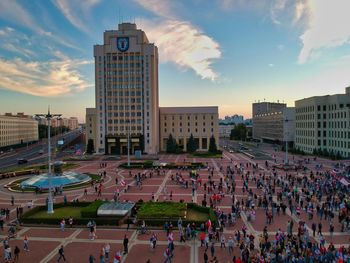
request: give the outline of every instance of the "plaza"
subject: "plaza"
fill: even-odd
[[[186,188],[178,182],[176,175],[180,174],[184,180],[190,180],[187,170],[169,169],[157,173],[152,169],[122,169],[118,166],[126,160],[113,161],[105,160],[105,156],[96,157],[93,161],[78,162],[79,166],[73,172],[98,174],[106,172],[100,196],[95,192],[94,187],[87,187],[87,194],[84,194],[84,189],[64,191],[64,195],[55,197],[55,203],[62,203],[65,195],[68,202],[75,201],[113,200],[116,192],[120,193],[119,200],[136,202],[140,200],[147,201],[176,201],[193,202],[201,205],[206,194],[209,207],[210,198],[214,193],[221,196],[220,200],[213,201],[212,206],[220,218],[222,213],[226,216],[232,212],[233,206],[239,211],[234,221],[223,220],[224,225],[217,241],[214,234],[214,255],[219,262],[232,262],[233,256],[242,257],[238,243],[235,239],[233,253],[229,253],[227,241],[231,237],[237,237],[238,232],[254,237],[251,241],[253,245],[249,246],[250,256],[254,257],[260,253],[262,235],[267,235],[267,239],[273,243],[280,235],[287,235],[289,222],[294,222],[293,236],[297,234],[300,221],[304,222],[311,242],[318,244],[322,242],[327,249],[332,243],[336,250],[343,246],[348,247],[350,234],[338,220],[340,202],[336,202],[339,193],[334,194],[332,201],[334,219],[320,219],[314,208],[312,221],[308,216],[308,209],[304,210],[302,205],[300,214],[291,211],[288,202],[283,198],[284,203],[288,206],[285,213],[280,210],[266,209],[273,212],[272,222],[268,223],[265,208],[259,203],[259,199],[263,199],[268,182],[270,182],[272,201],[279,205],[279,194],[284,186],[276,182],[286,177],[286,172],[278,170],[273,171],[271,167],[277,163],[282,163],[285,157],[283,152],[277,152],[271,147],[265,146],[264,151],[271,155],[271,160],[253,160],[241,153],[223,152],[222,158],[197,158],[184,154],[175,155],[163,154],[159,155],[159,162],[202,162],[207,167],[197,170],[199,184],[194,194],[191,186]],[[101,249],[107,242],[110,246],[110,263],[117,251],[123,252],[123,239],[126,234],[129,240],[129,253],[122,255],[122,262],[165,262],[164,253],[168,244],[168,237],[163,228],[148,226],[149,230],[157,235],[157,244],[155,248],[150,247],[151,234],[137,234],[137,226],[131,225],[127,231],[127,224],[116,226],[97,226],[95,240],[89,239],[89,229],[85,226],[73,224],[73,228],[69,228],[68,223],[65,230],[61,232],[58,220],[57,225],[23,225],[18,228],[16,237],[10,239],[9,244],[13,252],[16,245],[20,248],[19,262],[56,262],[58,258],[58,250],[62,244],[67,262],[89,262],[89,256],[93,255],[98,263]],[[10,222],[16,218],[16,208],[20,206],[27,210],[28,202],[32,202],[33,206],[45,205],[47,194],[21,193],[10,192],[2,186],[0,194],[0,208],[10,210],[9,219],[5,219],[4,229],[0,232],[2,241],[7,235]],[[197,224],[197,237],[181,242],[176,220],[173,221],[174,255],[171,262],[204,262],[205,246],[201,246],[201,232]],[[289,155],[290,162],[302,162],[306,170],[287,171],[291,178],[304,178],[309,181],[311,172],[315,175],[333,171],[336,161],[303,156]],[[313,238],[312,223],[322,223],[322,237],[317,234]],[[145,175],[141,185],[137,187],[133,176],[139,173]],[[323,195],[320,199],[312,198],[315,206],[327,202],[327,196]],[[214,185],[220,186],[220,179],[224,182],[222,192],[216,188],[208,190],[211,179]],[[29,251],[23,251],[23,240],[25,236],[29,238]],[[226,248],[220,248],[221,235],[225,237]],[[306,192],[309,186],[298,185],[300,193]],[[307,205],[307,196],[301,193],[300,198]],[[329,232],[330,221],[334,222],[334,232]],[[14,178],[0,180],[3,186]],[[211,260],[211,241],[207,253]],[[233,169],[234,175],[227,173],[227,169]],[[4,249],[1,249],[1,258],[4,259]],[[14,199],[14,206],[10,205],[12,195]],[[264,183],[263,187],[258,186],[257,181]],[[292,200],[295,209],[299,205]],[[343,161],[343,165],[349,165],[348,161]],[[232,182],[235,188],[232,194]],[[67,223],[70,215],[65,218]],[[121,185],[122,180],[126,186]],[[262,176],[266,177],[263,181]]]

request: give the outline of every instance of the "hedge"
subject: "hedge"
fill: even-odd
[[[171,222],[173,222],[174,227],[175,226],[177,225],[177,221],[179,217],[170,217],[154,218],[140,217],[138,212],[137,216],[139,224],[143,219],[147,225],[152,226],[163,226],[166,221]],[[211,208],[207,207],[200,206],[194,203],[187,203],[187,209],[190,209],[198,211],[198,212],[207,213],[209,214],[209,218],[213,224],[217,225],[217,220],[216,216],[214,212]],[[201,223],[205,223],[201,221],[191,220],[186,220],[188,219],[182,217],[183,226],[184,225],[195,223],[198,227]],[[166,203],[167,202],[162,202],[162,203]],[[156,204],[158,203],[153,203]]]
[[[106,203],[106,201],[98,200],[96,201],[91,203],[87,206],[82,209],[81,212],[81,217],[84,218],[96,218],[97,216],[97,209],[104,203]]]
[[[82,207],[81,212],[81,218],[73,218],[75,225],[86,225],[89,221],[93,220],[99,225],[113,225],[115,226],[120,224],[121,217],[105,218],[101,217],[97,217],[97,209],[104,201],[99,200],[92,202],[67,203],[66,205],[63,203],[58,204],[54,204],[54,209],[65,207]],[[37,206],[22,215],[20,219],[21,222],[27,224],[42,224],[59,225],[59,219],[55,218],[40,218],[30,217],[40,211],[46,210],[48,208],[45,206]]]

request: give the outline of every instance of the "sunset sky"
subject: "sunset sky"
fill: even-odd
[[[241,114],[247,118],[251,118],[251,103],[259,100],[287,102],[292,107],[295,100],[318,95],[344,93],[344,88],[350,85],[350,0],[128,0],[55,0],[39,1],[1,0],[0,5],[0,114],[7,112],[24,112],[30,114],[45,112],[50,104],[53,112],[60,113],[67,117],[76,116],[84,122],[85,107],[94,107],[94,85],[93,44],[101,44],[104,30],[116,29],[119,22],[135,22],[139,28],[145,31],[150,41],[158,45],[160,58],[159,71],[160,106],[218,105],[221,118],[226,115]]]

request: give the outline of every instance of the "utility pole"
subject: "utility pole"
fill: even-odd
[[[50,133],[51,129],[51,120],[54,119],[58,119],[63,115],[61,114],[51,114],[50,111],[50,107],[48,107],[48,113],[46,114],[35,114],[36,119],[46,119],[48,122],[48,182],[49,186],[48,193],[48,202],[47,213],[50,214],[54,213],[53,206],[52,187],[52,182],[51,163],[51,137]]]

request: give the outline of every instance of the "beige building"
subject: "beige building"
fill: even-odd
[[[127,154],[127,139],[130,133],[131,141],[131,154],[136,150],[144,150],[145,153],[154,154],[159,151],[159,130],[158,85],[158,49],[154,44],[149,42],[144,31],[136,28],[136,24],[128,23],[123,23],[118,25],[118,30],[105,31],[103,45],[94,45],[95,68],[96,128],[96,137],[94,141],[94,145],[97,152],[108,154]]]
[[[74,117],[70,117],[68,120],[68,127],[70,130],[74,130],[79,128],[78,118]]]
[[[350,156],[350,87],[346,87],[346,94],[341,94],[321,96],[317,96],[295,101],[296,115],[296,136],[295,147],[308,153],[312,153],[313,151],[318,149],[325,150],[329,153],[337,154],[338,152],[342,157],[349,158]]]
[[[222,138],[230,138],[231,132],[235,127],[235,125],[233,124],[223,124],[219,123],[219,137]]]
[[[96,123],[96,108],[86,108],[86,122],[85,126],[86,132],[86,146],[87,144],[89,139],[91,139],[94,141],[95,141],[96,135],[97,124]]]
[[[218,107],[214,107],[160,107],[160,147],[161,151],[166,151],[166,143],[169,136],[171,134],[178,144],[180,148],[186,151],[189,138],[192,133],[199,151],[204,151],[209,149],[209,144],[210,138],[213,134],[218,146]]]
[[[278,143],[280,144],[287,141],[292,146],[295,136],[295,108],[291,107],[287,107],[287,105],[282,103],[277,103],[264,102],[260,103],[253,103],[253,116],[252,120],[253,124],[253,139],[264,141],[272,143]]]
[[[67,127],[71,130],[77,129],[79,127],[78,118],[76,117],[72,117],[68,118],[59,118],[61,119],[53,118],[51,121],[51,127],[57,128],[58,127],[63,127],[61,126]],[[39,119],[38,122],[41,125],[48,125],[48,123],[47,119],[46,119],[42,118],[44,119]]]
[[[127,154],[128,139],[130,135],[130,150],[132,154],[137,150],[150,154],[156,154],[160,151],[164,151],[164,140],[171,132],[186,151],[186,142],[192,132],[200,149],[209,149],[209,138],[213,134],[218,141],[218,107],[199,107],[159,108],[158,81],[158,49],[153,43],[149,43],[145,32],[137,28],[135,24],[129,23],[118,24],[118,30],[104,31],[104,45],[94,45],[95,69],[95,102],[96,108],[86,108],[86,140],[93,139],[95,152],[106,154]],[[171,120],[175,119],[168,124],[165,119]],[[160,114],[164,115],[160,121]]]
[[[24,144],[36,141],[38,141],[38,122],[33,118],[22,113],[18,113],[17,115],[12,115],[11,113],[7,113],[4,115],[0,115],[0,148],[17,145]]]

